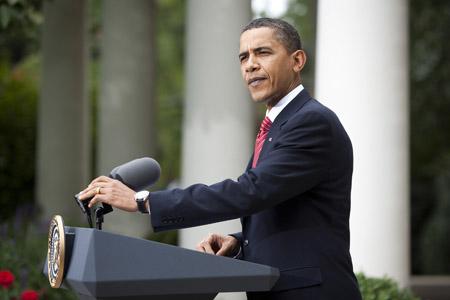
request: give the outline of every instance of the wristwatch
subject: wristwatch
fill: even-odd
[[[146,190],[142,190],[142,191],[137,192],[134,197],[137,204],[138,209],[141,213],[145,214],[149,214],[149,212],[147,209],[146,204],[148,200],[150,192]]]

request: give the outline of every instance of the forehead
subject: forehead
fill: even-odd
[[[263,46],[275,47],[282,46],[275,36],[275,30],[271,28],[265,27],[257,28],[248,30],[242,33],[240,39],[240,52],[249,50],[257,48]]]

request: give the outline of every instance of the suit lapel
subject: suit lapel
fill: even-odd
[[[289,119],[292,116],[311,98],[308,92],[304,89],[279,113],[279,114],[276,118],[271,127],[262,148],[259,158],[260,161],[264,156],[267,152],[272,148],[272,140],[276,137],[283,126]]]

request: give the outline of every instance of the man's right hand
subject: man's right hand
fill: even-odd
[[[229,235],[225,236],[217,234],[211,234],[203,240],[197,245],[196,249],[199,251],[211,254],[222,256],[232,256],[236,255],[239,251],[239,244],[238,240],[234,237]]]

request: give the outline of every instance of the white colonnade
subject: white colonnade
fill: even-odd
[[[226,0],[212,1],[191,0],[187,2],[187,19],[186,92],[182,160],[182,185],[187,186],[194,183],[202,183],[211,184],[227,178],[235,179],[243,172],[251,154],[254,136],[254,119],[253,106],[240,74],[238,56],[240,31],[251,19],[250,1],[230,1]],[[240,231],[240,220],[233,220],[184,230],[180,231],[180,246],[192,248],[209,233],[216,232],[225,234]],[[238,294],[218,295],[217,299],[241,299],[246,296]]]
[[[42,210],[42,220],[49,220],[55,213],[66,217],[66,221],[75,221],[71,216],[77,215],[81,218],[81,214],[73,214],[77,209],[72,196],[83,187],[88,180],[89,172],[89,109],[85,76],[86,72],[87,48],[86,1],[82,0],[78,1],[62,0],[64,1],[45,1],[43,5],[44,19],[42,41],[42,79],[38,112],[37,167],[37,174],[36,192],[37,200]]]
[[[352,139],[354,151],[354,171],[352,195],[351,230],[351,249],[355,271],[364,271],[367,275],[376,276],[387,275],[396,279],[403,286],[408,284],[410,272],[409,247],[409,160],[408,97],[408,2],[404,0],[392,1],[388,0],[370,1],[350,0],[344,1],[320,0],[318,9],[316,83],[316,97],[335,111]]]
[[[153,150],[155,144],[153,110],[154,79],[153,75],[154,47],[154,12],[153,1],[137,0],[132,2],[124,1],[103,1],[103,24],[100,96],[98,114],[99,118],[98,125],[97,174],[109,175],[113,167],[139,157],[155,155]],[[150,230],[148,216],[137,214],[132,214],[115,209],[114,213],[105,216],[105,228],[114,232],[135,236],[143,236]]]

